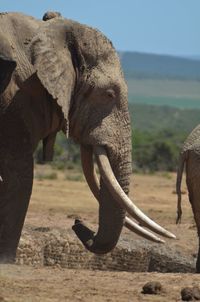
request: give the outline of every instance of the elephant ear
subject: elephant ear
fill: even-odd
[[[47,22],[43,23],[37,35],[33,39],[31,43],[31,57],[32,63],[36,69],[37,75],[40,80],[42,84],[53,98],[57,101],[58,105],[62,108],[62,111],[67,122],[67,131],[68,129],[68,115],[70,107],[71,100],[74,90],[76,75],[72,60],[72,56],[66,40],[66,29],[63,24],[63,20],[61,18],[56,20],[52,19]]]
[[[0,94],[2,94],[4,92],[8,85],[11,79],[12,75],[13,72],[16,67],[17,64],[16,63],[14,60],[3,55],[0,55]]]

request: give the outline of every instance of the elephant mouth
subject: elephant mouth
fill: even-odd
[[[83,170],[85,177],[90,189],[95,197],[100,204],[100,184],[94,166],[93,155],[95,155],[100,174],[109,191],[116,203],[128,213],[131,218],[126,216],[124,222],[124,226],[135,233],[145,238],[154,242],[160,243],[164,243],[165,241],[149,231],[150,230],[162,236],[175,239],[176,236],[162,227],[147,216],[135,205],[125,193],[119,184],[113,172],[107,155],[106,148],[101,146],[91,147],[81,145],[81,158]],[[79,238],[87,248],[92,244],[92,238],[94,238],[94,232],[89,229],[80,221],[76,220],[73,229]],[[133,217],[136,221],[132,220]],[[143,227],[149,228],[148,230]]]

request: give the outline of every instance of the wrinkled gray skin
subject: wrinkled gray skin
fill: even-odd
[[[200,274],[200,125],[198,125],[190,134],[184,143],[181,151],[180,156],[178,168],[177,177],[176,189],[178,197],[177,210],[177,224],[181,221],[182,210],[181,209],[181,184],[183,171],[185,165],[186,169],[186,182],[188,190],[189,196],[189,200],[191,204],[195,221],[196,223],[199,240],[199,248],[197,260],[196,265],[196,272]]]
[[[2,179],[0,183],[0,262],[10,262],[14,260],[32,189],[33,175],[33,153],[39,141],[43,139],[44,155],[44,160],[51,160],[56,133],[61,130],[74,139],[78,143],[88,147],[99,145],[105,146],[107,151],[112,168],[124,191],[128,194],[129,180],[131,169],[131,133],[127,99],[127,89],[121,69],[118,57],[110,41],[99,31],[73,21],[57,17],[46,22],[37,20],[31,17],[16,13],[0,14],[0,175]],[[99,227],[90,250],[95,253],[106,253],[113,249],[117,242],[121,232],[124,221],[125,211],[116,204],[101,179],[99,218]]]

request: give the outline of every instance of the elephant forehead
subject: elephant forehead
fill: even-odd
[[[105,36],[98,30],[87,26],[79,26],[78,30],[75,33],[76,38],[78,39],[81,50],[85,58],[92,59],[93,59],[95,64],[98,60],[103,60],[101,61],[107,60],[109,61],[116,57],[116,52],[110,40]]]
[[[119,91],[123,90],[125,92],[127,91],[127,87],[122,73],[121,69],[119,65],[109,65],[111,64],[106,65],[102,63],[97,66],[97,67],[92,69],[90,74],[89,81],[95,86],[100,87],[105,89],[108,88],[115,88],[121,90]]]

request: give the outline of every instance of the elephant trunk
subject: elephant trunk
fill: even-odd
[[[73,229],[86,248],[90,251],[96,254],[102,254],[110,252],[116,245],[120,236],[124,223],[126,210],[122,206],[117,203],[115,199],[110,192],[108,187],[105,181],[101,175],[100,180],[99,203],[99,226],[98,230],[96,234],[90,230],[80,221],[76,220]],[[131,169],[130,150],[125,149],[119,163],[119,159],[116,166],[116,160],[111,161],[111,165],[114,171],[116,177],[122,188],[126,194],[128,193],[129,181],[129,177]]]

